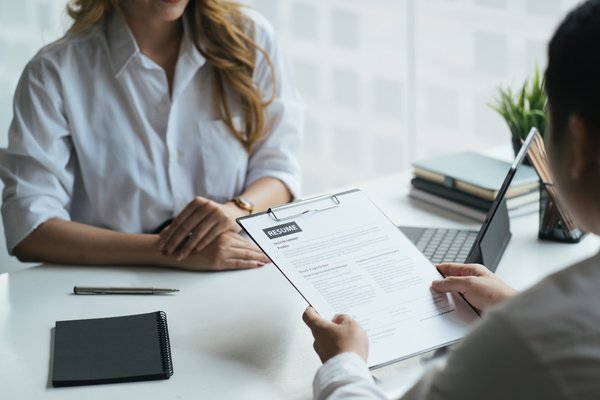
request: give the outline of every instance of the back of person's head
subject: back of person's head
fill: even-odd
[[[595,131],[600,129],[600,0],[588,0],[579,5],[567,15],[558,28],[549,45],[549,57],[545,83],[550,107],[552,135],[555,140],[560,141],[567,127],[569,117],[575,115],[580,117],[590,129]]]

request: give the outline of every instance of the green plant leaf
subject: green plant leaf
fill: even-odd
[[[544,88],[544,77],[540,74],[538,66],[536,64],[532,80],[527,79],[515,94],[510,87],[500,85],[498,89],[498,96],[493,103],[488,105],[493,109],[505,120],[511,132],[512,137],[516,139],[524,139],[531,128],[535,126],[539,130],[542,135],[545,133],[547,124],[547,115],[545,111],[547,101]]]

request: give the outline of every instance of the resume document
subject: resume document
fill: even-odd
[[[366,331],[370,342],[369,367],[374,368],[458,341],[468,332],[470,324],[479,317],[460,295],[436,293],[430,287],[431,281],[442,277],[438,271],[376,206],[359,190],[339,194],[334,198],[321,198],[315,202],[305,202],[283,208],[279,211],[262,213],[238,219],[239,223],[268,256],[289,281],[323,318],[332,319],[335,314],[346,313],[357,319]]]

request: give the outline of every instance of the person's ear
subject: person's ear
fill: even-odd
[[[569,140],[565,142],[570,144],[570,158],[569,175],[574,180],[579,180],[587,171],[591,167],[597,162],[596,144],[591,131],[583,119],[577,115],[573,115],[568,119],[567,133]]]

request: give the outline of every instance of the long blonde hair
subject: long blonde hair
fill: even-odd
[[[190,24],[193,37],[199,50],[213,68],[217,110],[231,132],[242,144],[249,153],[266,129],[265,109],[274,99],[276,82],[274,68],[269,56],[253,39],[254,27],[251,20],[242,11],[242,5],[228,0],[190,0],[185,12]],[[74,21],[68,32],[80,32],[103,21],[108,12],[120,12],[119,0],[71,0],[67,7],[67,13]],[[256,65],[256,53],[261,52],[267,63],[271,73],[273,91],[265,101],[253,78]],[[238,100],[244,124],[241,131],[234,126],[230,100]],[[228,99],[227,94],[229,90],[234,99]]]

